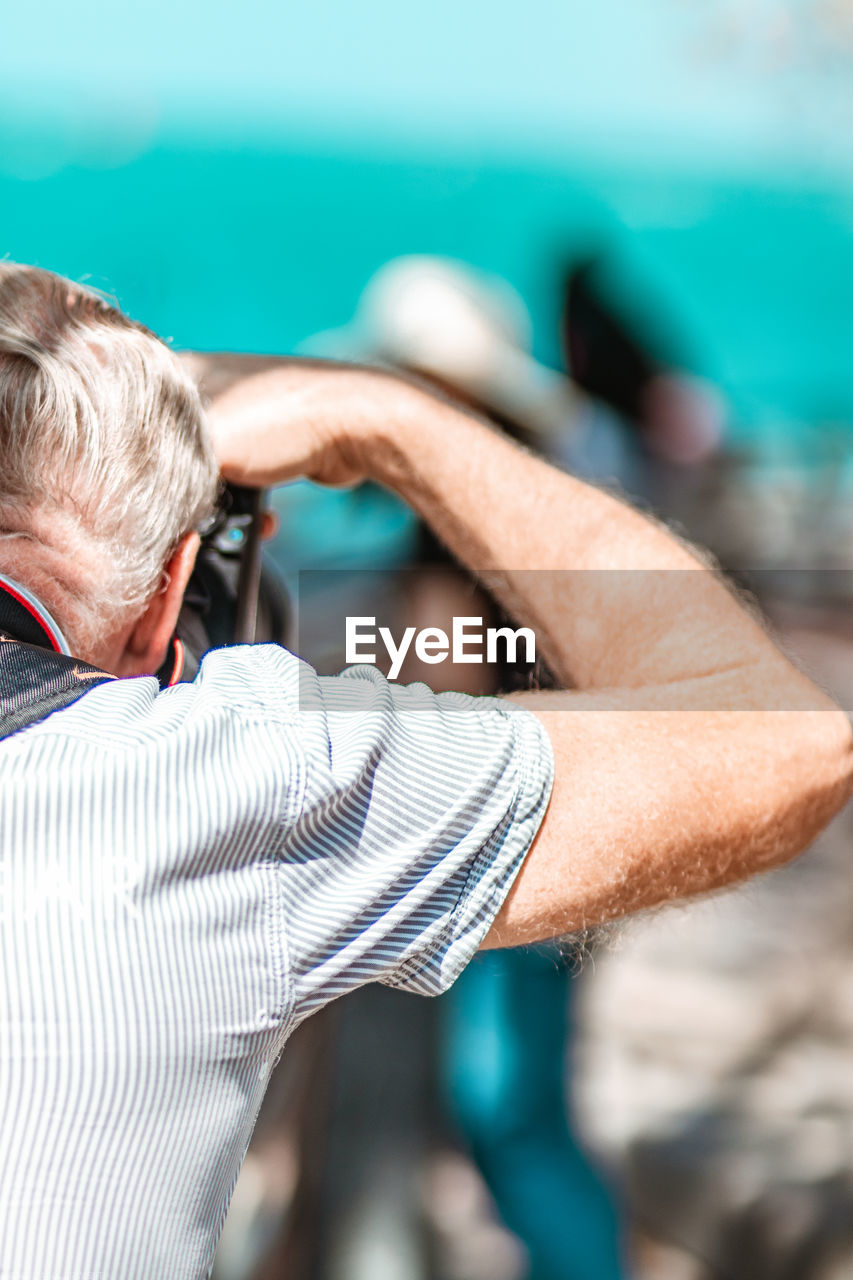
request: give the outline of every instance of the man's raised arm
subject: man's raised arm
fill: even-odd
[[[517,695],[545,723],[555,751],[556,779],[551,804],[524,866],[487,939],[487,945],[513,945],[569,932],[676,897],[703,892],[784,862],[807,846],[853,790],[853,753],[848,719],[788,662],[706,562],[672,535],[618,500],[532,457],[462,410],[386,373],[296,361],[256,373],[224,391],[212,404],[211,420],[224,474],[237,481],[268,486],[302,474],[331,485],[368,476],[397,492],[419,512],[464,564],[484,581],[518,621],[535,629],[540,650],[571,692]]]

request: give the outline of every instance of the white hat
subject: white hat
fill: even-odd
[[[371,359],[425,374],[542,434],[565,434],[571,418],[572,390],[568,378],[531,357],[532,321],[521,295],[504,280],[454,260],[417,254],[391,260],[376,272],[363,291],[354,319],[347,326],[318,335],[302,348],[308,353],[348,359]]]

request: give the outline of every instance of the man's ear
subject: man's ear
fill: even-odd
[[[200,544],[199,533],[191,532],[184,536],[165,567],[161,584],[151,597],[143,613],[134,624],[126,643],[116,671],[116,675],[125,676],[155,674],[164,662],[175,628],[186,588],[193,569]]]

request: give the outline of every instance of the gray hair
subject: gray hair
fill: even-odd
[[[98,552],[104,573],[82,605],[91,625],[146,601],[157,586],[167,562],[183,535],[196,528],[213,511],[219,474],[196,387],[174,353],[150,331],[130,319],[94,291],[37,268],[0,261],[0,530],[5,537],[35,537],[34,516],[43,522],[60,513],[70,518]]]

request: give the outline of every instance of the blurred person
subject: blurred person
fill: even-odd
[[[207,426],[195,388],[166,346],[94,294],[46,271],[0,265],[0,411],[3,641],[0,645],[5,974],[0,996],[8,1106],[0,1128],[2,1269],[21,1277],[196,1277],[209,1273],[215,1242],[272,1065],[294,1028],[326,1003],[372,980],[431,995],[449,986],[480,947],[527,945],[768,869],[799,853],[853,790],[853,746],[847,717],[790,665],[723,584],[687,546],[625,505],[524,453],[461,409],[385,372],[291,362],[240,379],[214,402]],[[228,479],[256,488],[303,475],[329,485],[373,477],[408,501],[516,615],[534,622],[548,665],[570,690],[474,700],[391,684],[371,665],[323,679],[283,649],[263,644],[211,651],[193,683],[158,688],[199,541],[196,526],[214,503],[217,465]]]
[[[627,1274],[625,1226],[616,1186],[611,1184],[580,1142],[566,1098],[575,1096],[571,1057],[577,1030],[575,1023],[576,954],[566,950],[538,948],[491,952],[477,957],[448,996],[447,1041],[443,1070],[452,1114],[482,1174],[503,1221],[524,1244],[525,1274],[532,1280],[607,1280]]]
[[[532,328],[524,301],[505,281],[451,260],[416,255],[388,262],[369,282],[349,329],[326,336],[327,346],[352,357],[365,355],[417,374],[483,412],[514,437],[589,477],[609,481],[659,502],[674,490],[690,489],[696,470],[716,455],[722,441],[723,400],[709,383],[686,372],[671,342],[657,340],[619,307],[619,274],[603,252],[577,261],[566,276],[562,325],[563,353],[571,380],[531,356]],[[454,1114],[505,1221],[525,1244],[532,1277],[613,1276],[622,1273],[622,1234],[614,1196],[577,1143],[556,1061],[568,1063],[572,1047],[572,955],[513,951],[478,958],[448,996],[450,1033],[444,1067]],[[409,586],[409,622],[442,626],[454,611],[494,615],[490,600],[455,578],[441,545],[424,529],[421,534],[420,573]],[[489,671],[490,685],[483,685],[484,669],[453,665],[442,668],[441,685],[483,693],[531,678],[533,673]],[[435,673],[407,659],[402,678],[436,680]]]
[[[543,953],[518,948],[476,958],[448,995],[444,1023],[442,1077],[451,1114],[488,1187],[501,1218],[523,1242],[530,1280],[604,1280],[622,1275],[623,1238],[615,1196],[584,1153],[567,1110],[568,1067],[573,1033],[571,990],[576,959],[554,947]],[[322,337],[323,349],[376,360],[416,374],[482,412],[512,436],[581,465],[587,426],[581,423],[584,405],[564,376],[532,358],[530,317],[522,299],[505,281],[452,260],[415,255],[390,261],[368,282],[350,327]],[[491,622],[501,621],[493,602],[455,567],[428,529],[422,528],[417,571],[406,577],[403,621],[417,627],[435,626],[449,631],[453,614],[481,616]],[[409,656],[400,674],[403,680],[426,680],[434,687],[486,694],[530,681],[534,671],[449,663],[436,672]]]
[[[655,325],[627,315],[627,307],[619,305],[619,284],[610,278],[618,273],[603,251],[573,263],[566,273],[561,322],[564,358],[572,380],[583,392],[616,412],[650,459],[677,468],[696,466],[708,460],[723,445],[724,407],[720,392],[705,379],[688,372],[683,354],[675,352],[673,340],[660,336],[660,315]],[[643,310],[648,314],[656,304],[645,298]]]

